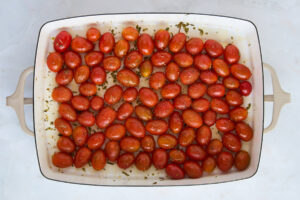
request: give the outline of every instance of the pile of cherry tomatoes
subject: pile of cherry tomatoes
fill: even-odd
[[[242,145],[241,141],[250,141],[253,136],[253,129],[243,121],[247,118],[248,110],[243,107],[244,97],[251,93],[252,87],[248,80],[253,73],[243,64],[239,64],[240,54],[238,49],[234,44],[229,44],[224,48],[219,42],[209,39],[204,42],[199,38],[187,38],[186,34],[179,32],[173,36],[166,30],[158,30],[153,37],[146,33],[140,34],[134,27],[128,27],[122,30],[122,39],[116,42],[113,34],[109,32],[101,34],[97,28],[89,28],[85,37],[78,36],[74,38],[66,31],[61,31],[54,40],[54,51],[47,56],[47,65],[52,72],[56,72],[56,81],[58,85],[52,92],[52,98],[59,103],[59,115],[54,124],[60,135],[56,145],[60,151],[55,153],[52,158],[53,164],[60,169],[74,165],[78,169],[89,163],[96,170],[102,170],[107,162],[116,162],[120,168],[125,169],[135,164],[136,168],[143,171],[148,169],[153,164],[156,169],[165,169],[168,176],[173,179],[181,179],[185,177],[198,178],[202,176],[203,172],[211,173],[217,167],[224,172],[230,171],[234,164],[237,170],[244,170],[248,167],[250,160],[249,153],[241,149]],[[97,87],[106,83],[106,75],[111,72],[116,72],[116,78],[118,83],[107,88],[103,96],[97,96]],[[80,95],[74,95],[67,85],[73,80],[78,84]],[[215,125],[222,139],[212,139],[212,132],[210,127]],[[140,76],[148,77],[149,87],[139,87]],[[104,132],[90,132],[88,128],[95,124]],[[112,106],[120,101],[124,102],[115,110]],[[182,85],[187,85],[187,92],[183,93]],[[159,68],[164,70],[153,73],[153,68]],[[97,44],[100,50],[93,50]],[[133,107],[133,102],[139,103]],[[130,49],[134,44],[136,48]],[[75,122],[81,124],[75,126]]]

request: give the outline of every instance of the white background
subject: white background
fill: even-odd
[[[234,199],[238,198],[249,199],[299,199],[300,191],[299,154],[300,94],[299,89],[300,79],[300,1],[294,0],[225,0],[207,0],[203,1],[191,0],[180,1],[170,0],[140,0],[136,1],[126,0],[94,0],[49,0],[45,1],[31,0],[22,1],[12,0],[0,0],[0,7],[0,113],[0,200],[13,199],[70,199],[74,200],[91,198],[104,199],[184,199]],[[38,32],[41,25],[50,20],[80,15],[121,12],[190,12],[226,15],[248,19],[254,22],[257,26],[262,48],[263,61],[271,64],[277,71],[283,89],[291,94],[292,102],[282,110],[276,129],[264,136],[260,165],[257,174],[251,179],[222,184],[182,187],[151,187],[147,188],[103,187],[87,186],[61,183],[47,180],[41,175],[38,166],[34,141],[33,137],[27,135],[20,129],[17,117],[13,110],[5,105],[5,97],[12,94],[15,89],[20,73],[29,66],[33,65]],[[269,74],[265,73],[265,90],[268,94],[272,91]],[[31,97],[32,89],[32,75],[26,83],[26,95]],[[28,123],[32,128],[32,106],[27,106],[26,111]],[[266,124],[270,122],[271,110],[271,105],[267,104],[265,112]]]

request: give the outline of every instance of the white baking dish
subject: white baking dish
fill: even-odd
[[[262,143],[263,132],[267,132],[274,128],[281,108],[284,104],[290,102],[290,95],[281,90],[275,71],[268,65],[262,63],[260,47],[258,35],[255,25],[249,21],[230,17],[196,14],[160,13],[154,13],[140,14],[132,13],[130,14],[110,14],[76,17],[52,21],[43,25],[40,31],[36,53],[35,66],[25,70],[21,76],[16,92],[11,96],[7,98],[7,105],[11,106],[17,111],[21,126],[25,132],[35,137],[38,159],[41,173],[48,179],[72,183],[99,185],[147,186],[160,185],[194,185],[224,182],[243,179],[251,177],[255,174],[258,168]],[[241,56],[241,61],[250,68],[253,74],[251,80],[253,87],[253,92],[246,100],[245,104],[251,103],[252,105],[249,111],[248,123],[253,127],[254,133],[253,141],[243,144],[243,148],[250,152],[251,158],[251,163],[247,170],[239,172],[234,169],[227,173],[222,173],[217,169],[211,174],[204,174],[200,179],[193,179],[171,180],[166,177],[164,170],[155,170],[153,166],[146,172],[137,171],[134,166],[126,170],[121,170],[115,165],[106,165],[105,170],[96,171],[91,167],[87,166],[83,169],[68,168],[66,169],[59,169],[53,166],[51,162],[51,157],[56,148],[56,141],[59,136],[52,123],[58,115],[57,110],[58,103],[51,101],[51,91],[56,85],[54,78],[55,74],[48,71],[46,60],[48,53],[53,50],[52,39],[60,30],[67,30],[74,35],[84,35],[85,31],[91,26],[95,26],[99,28],[102,33],[114,29],[117,39],[120,35],[119,32],[125,27],[129,25],[141,27],[142,31],[147,32],[153,35],[154,31],[163,28],[170,27],[169,31],[174,33],[179,30],[176,26],[179,22],[190,23],[188,35],[191,37],[196,36],[205,39],[211,38],[220,41],[225,45],[233,42],[240,50]],[[24,104],[32,103],[32,99],[23,97],[24,91],[24,83],[26,76],[34,71],[34,91],[33,95],[34,131],[29,130],[25,123],[24,114]],[[263,67],[269,68],[272,76],[274,95],[268,95],[264,96],[263,75]],[[267,129],[264,130],[264,101],[274,101],[273,112],[273,120]],[[97,93],[102,94],[103,90]],[[143,30],[146,26],[148,30]],[[216,133],[213,137],[218,137]]]

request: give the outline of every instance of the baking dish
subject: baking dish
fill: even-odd
[[[221,16],[198,14],[168,13],[129,13],[127,14],[107,14],[69,18],[48,22],[42,26],[39,35],[34,66],[27,69],[22,73],[15,93],[7,98],[7,105],[14,108],[18,116],[22,129],[30,135],[34,135],[40,170],[44,177],[53,180],[74,183],[100,185],[147,186],[196,185],[201,184],[218,183],[248,178],[253,176],[258,168],[262,143],[263,132],[268,132],[275,127],[282,106],[290,101],[290,95],[281,89],[274,68],[262,62],[259,40],[257,30],[254,24],[247,20],[229,17]],[[98,172],[87,166],[81,169],[70,168],[64,169],[58,169],[51,164],[51,156],[55,150],[58,136],[53,124],[54,119],[58,116],[57,109],[59,105],[51,100],[51,91],[56,86],[54,73],[50,73],[47,67],[46,60],[48,53],[53,51],[52,39],[60,30],[68,30],[73,35],[83,35],[89,26],[96,26],[103,32],[114,30],[117,40],[120,35],[120,30],[128,25],[141,27],[141,31],[153,34],[155,30],[168,27],[170,32],[176,33],[180,23],[184,25],[184,31],[188,32],[189,37],[200,37],[204,39],[210,38],[219,41],[224,45],[233,42],[240,50],[242,56],[240,61],[249,67],[253,74],[252,79],[253,91],[251,95],[245,99],[245,104],[251,104],[247,121],[253,128],[254,134],[253,140],[242,146],[251,155],[251,162],[247,170],[239,172],[232,168],[229,173],[222,173],[217,170],[198,179],[169,180],[166,176],[164,170],[155,170],[153,166],[147,172],[141,172],[132,167],[123,171],[115,165],[106,165],[105,169]],[[263,67],[270,70],[272,76],[273,90],[273,95],[264,95]],[[30,130],[25,123],[24,114],[24,105],[33,103],[34,123],[34,131]],[[264,101],[273,101],[273,118],[270,125],[264,130]],[[33,98],[24,98],[24,83],[27,76],[34,72],[33,86]]]

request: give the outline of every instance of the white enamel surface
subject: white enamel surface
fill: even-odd
[[[34,98],[35,106],[34,110],[36,141],[41,171],[47,178],[69,182],[100,185],[188,185],[214,183],[241,179],[250,177],[256,172],[258,165],[261,147],[263,119],[263,93],[262,70],[259,45],[256,31],[254,25],[247,21],[223,17],[200,15],[170,14],[147,14],[143,15],[130,14],[128,15],[101,15],[95,16],[74,18],[47,23],[41,29],[37,52],[35,68]],[[137,24],[143,28],[149,28],[144,31],[153,34],[155,29],[170,27],[171,32],[175,33],[179,30],[175,25],[182,21],[191,23],[195,25],[195,30],[190,25],[188,35],[191,37],[195,36],[200,37],[205,40],[209,38],[215,39],[222,42],[223,46],[233,42],[240,50],[242,58],[240,62],[249,66],[253,74],[251,81],[253,85],[253,93],[245,102],[246,107],[250,102],[252,105],[249,111],[248,123],[252,125],[254,129],[254,136],[252,142],[243,145],[244,149],[250,152],[251,156],[251,163],[248,169],[242,172],[238,172],[233,168],[230,173],[224,174],[217,170],[211,175],[205,174],[199,179],[170,180],[166,178],[164,170],[155,170],[153,167],[145,173],[137,171],[134,166],[124,171],[131,176],[127,176],[115,165],[106,165],[105,170],[98,172],[94,171],[91,167],[85,165],[85,170],[72,168],[64,169],[58,169],[53,166],[51,162],[51,156],[56,150],[57,132],[51,124],[57,116],[57,103],[51,101],[51,91],[56,85],[54,79],[55,75],[49,71],[46,65],[46,58],[49,52],[53,50],[52,45],[52,37],[56,35],[60,30],[68,30],[74,35],[80,35],[84,36],[85,32],[89,26],[95,26],[99,28],[102,33],[115,29],[116,37],[119,37],[121,28],[131,25],[135,26]],[[203,29],[204,33],[201,37],[198,28]],[[102,95],[104,90],[100,90],[97,94]],[[218,137],[216,133],[213,137]],[[44,103],[47,99],[48,103]]]

